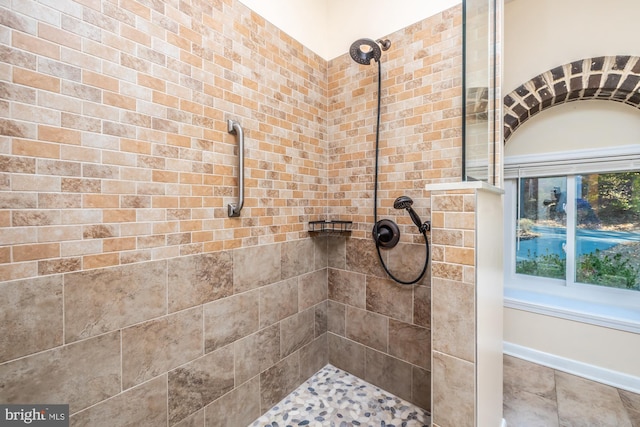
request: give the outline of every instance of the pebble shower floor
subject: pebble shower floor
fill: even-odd
[[[324,427],[372,426],[379,427],[428,427],[430,423],[430,414],[422,409],[331,365],[327,365],[270,410],[251,424],[250,427],[290,427],[301,426]]]

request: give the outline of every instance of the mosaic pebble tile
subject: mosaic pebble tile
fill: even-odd
[[[379,427],[428,427],[430,423],[430,414],[420,408],[329,364],[319,371],[284,399],[251,424],[250,427],[293,427],[297,426],[326,427],[374,426]]]

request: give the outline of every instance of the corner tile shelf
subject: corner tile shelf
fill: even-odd
[[[352,229],[352,221],[329,220],[321,220],[317,221],[309,221],[309,233],[350,233]]]

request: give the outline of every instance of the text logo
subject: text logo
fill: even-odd
[[[24,404],[26,405],[13,404],[11,405],[0,405],[0,427],[34,426],[35,427],[69,427],[69,405],[64,404],[56,405]]]

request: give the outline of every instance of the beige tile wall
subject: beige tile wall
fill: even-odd
[[[414,198],[414,208],[423,219],[428,219],[430,210],[429,193],[424,190],[425,184],[437,182],[455,182],[461,179],[462,14],[460,5],[412,25],[388,36],[392,44],[390,50],[382,53],[382,107],[381,112],[378,216],[396,218],[404,234],[402,241],[423,242],[408,216],[393,209],[393,200],[402,194]],[[355,221],[353,237],[369,239],[373,222],[376,105],[378,65],[358,65],[345,54],[329,62],[328,179],[331,191],[328,196],[330,211],[337,216]]]
[[[327,240],[307,238],[306,223],[326,212],[326,139],[327,63],[236,1],[66,1],[1,3],[0,10],[0,318],[4,332],[0,338],[0,402],[70,403],[71,425],[217,425],[222,417],[232,425],[247,425],[327,362]],[[237,150],[235,138],[227,133],[226,119],[238,119],[246,133],[246,203],[241,218],[227,219],[227,203],[236,201]]]
[[[432,186],[433,243],[431,308],[432,336],[432,354],[433,425],[444,427],[465,427],[499,425],[503,422],[503,390],[502,383],[503,361],[503,328],[502,237],[500,217],[503,209],[502,190],[477,180],[473,182]]]
[[[328,288],[327,325],[329,344],[329,362],[424,408],[430,409],[430,357],[431,341],[430,318],[430,279],[428,274],[418,285],[406,286],[397,284],[384,276],[380,271],[372,239],[339,239],[345,248],[346,255],[342,266],[330,261],[328,275]],[[411,244],[410,256],[406,263],[421,268],[424,258],[424,246]],[[353,259],[367,259],[374,260],[364,267]]]
[[[327,247],[325,238],[293,241],[182,257],[3,283],[0,287],[1,320],[7,332],[0,339],[0,380],[0,401],[8,403],[40,402],[45,403],[69,403],[72,425],[110,426],[117,425],[173,425],[191,417],[208,417],[207,425],[218,425],[222,411],[230,405],[237,409],[223,416],[232,425],[246,425],[267,410],[328,362],[327,330]],[[247,275],[257,277],[266,272],[273,282],[246,291],[241,286],[243,278],[223,273],[232,271],[238,259]],[[179,281],[181,285],[182,305],[171,310],[170,288]],[[310,263],[297,264],[290,261],[300,250],[310,254]],[[266,264],[246,263],[246,256],[257,254]],[[209,289],[226,292],[200,293],[204,282]]]
[[[61,1],[50,4],[22,3],[0,9],[3,26],[0,35],[0,136],[0,280],[13,280],[285,241],[306,237],[305,222],[322,214],[326,205],[326,141],[327,63],[236,1]],[[246,200],[242,218],[227,219],[226,204],[236,200],[237,143],[227,132],[226,119],[238,119],[246,133]]]
[[[352,236],[343,241],[335,239],[339,254],[329,260],[328,304],[329,358],[331,363],[425,408],[431,408],[431,280],[429,274],[416,285],[403,287],[388,279],[380,265],[371,234],[373,222],[376,108],[377,104],[377,65],[358,65],[346,55],[329,62],[329,151],[328,156],[329,212],[341,218],[354,220]],[[390,270],[402,280],[409,281],[420,274],[425,257],[424,240],[406,212],[392,209],[394,199],[401,195],[413,197],[415,209],[423,220],[430,219],[431,205],[430,194],[424,190],[424,184],[459,181],[461,174],[461,7],[455,7],[390,35],[392,48],[382,54],[382,105],[380,143],[378,218],[392,218],[400,225],[401,245],[381,253]]]
[[[397,287],[385,278],[371,246],[375,69],[354,64],[346,55],[328,63],[234,0],[66,1],[0,3],[0,318],[8,333],[0,335],[0,401],[70,403],[73,425],[216,425],[221,416],[245,426],[326,363],[330,355],[336,364],[425,407],[429,402],[430,279],[411,289]],[[460,179],[461,10],[458,6],[392,35],[393,48],[384,55],[380,215],[396,217],[403,230],[403,245],[385,256],[394,272],[417,268],[425,250],[407,215],[391,210],[391,202],[402,193],[414,197],[416,210],[427,220],[431,202],[423,184]],[[238,119],[245,129],[246,202],[241,218],[227,219],[227,203],[235,201],[237,153],[235,138],[227,133],[226,119]],[[349,239],[308,238],[306,222],[328,216],[354,220],[354,233]]]
[[[433,426],[452,427],[472,427],[476,425],[476,338],[477,323],[476,308],[476,211],[477,203],[475,189],[454,190],[434,192],[432,196],[433,246],[432,271],[432,318],[433,334],[432,338],[433,388]]]

